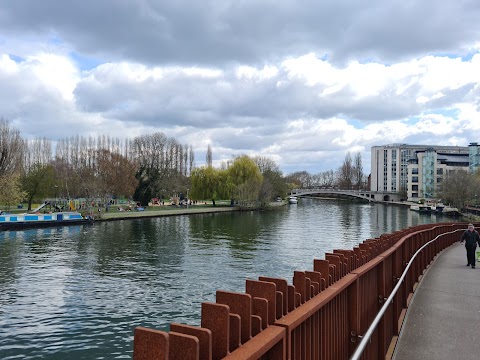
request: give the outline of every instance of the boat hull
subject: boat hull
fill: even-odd
[[[91,223],[91,220],[84,218],[80,213],[72,212],[67,213],[39,214],[8,214],[0,215],[0,230],[19,230],[29,228],[46,227],[63,226],[70,225],[87,224]]]
[[[298,199],[296,197],[292,196],[288,199],[289,204],[296,204],[298,203]]]

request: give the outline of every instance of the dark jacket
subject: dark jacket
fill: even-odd
[[[465,241],[465,245],[467,248],[476,247],[477,243],[480,245],[480,237],[479,233],[475,230],[471,231],[467,230],[462,234],[461,241]]]

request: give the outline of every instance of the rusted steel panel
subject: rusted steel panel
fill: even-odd
[[[252,304],[252,300],[249,294],[236,293],[232,292],[220,291],[216,291],[216,302],[222,304],[228,305],[231,313],[240,315],[241,321],[241,342],[244,343],[251,339],[251,326]]]
[[[279,291],[276,291],[276,319],[274,320],[281,318],[283,315],[283,293]]]
[[[261,328],[264,329],[268,327],[268,311],[269,313],[268,307],[268,303],[267,299],[254,297],[252,300],[252,305],[253,314],[256,315],[261,318]]]
[[[287,287],[288,293],[288,312],[290,312],[294,310],[296,306],[295,305],[295,287],[292,285],[288,285],[288,289]]]
[[[343,278],[343,264],[340,259],[340,254],[335,254],[326,253],[325,255],[325,259],[335,266],[335,280],[338,281],[342,276]]]
[[[208,329],[176,323],[170,323],[170,331],[189,335],[194,336],[199,340],[199,360],[211,360],[212,356],[212,335],[210,330]]]
[[[231,352],[238,348],[240,346],[241,342],[241,319],[239,315],[235,314],[230,314],[229,316],[230,322],[229,329],[230,333],[229,346],[229,351]]]
[[[326,260],[314,259],[313,264],[314,271],[320,273],[322,278],[325,285],[325,287],[322,286],[322,291],[330,285],[329,274],[329,262]]]
[[[268,302],[268,316],[267,321],[269,325],[274,324],[276,317],[276,287],[275,283],[269,282],[250,280],[246,280],[246,293],[251,295],[252,297],[256,297],[266,299]]]
[[[387,294],[386,283],[386,262],[384,257],[383,260],[378,266],[377,277],[377,282],[378,286],[377,291],[378,295],[377,312],[380,310],[383,305],[384,301],[389,294]],[[387,338],[387,328],[386,321],[388,321],[384,315],[378,326],[378,337],[379,335],[378,344],[378,354],[385,354],[388,347],[389,342],[391,342]]]
[[[348,274],[333,286],[329,287],[312,299],[304,304],[303,304],[301,308],[295,309],[287,315],[276,321],[275,325],[288,327],[293,329],[300,325],[304,321],[325,305],[332,299],[347,288],[350,284],[356,280],[357,276],[353,274]]]
[[[220,359],[228,354],[229,350],[229,342],[230,338],[229,325],[230,325],[229,308],[227,305],[204,302],[201,308],[201,327],[209,329],[212,334],[212,349],[213,359]]]
[[[300,307],[301,303],[301,294],[297,292],[295,292],[295,306],[296,308]]]
[[[260,282],[261,281],[274,283],[276,286],[276,291],[283,293],[283,315],[287,314],[289,310],[288,301],[289,300],[288,293],[288,285],[287,280],[278,278],[266,277],[259,277]],[[278,301],[277,304],[278,306]]]
[[[317,295],[320,291],[320,286],[322,278],[320,272],[312,271],[305,271],[305,274],[308,279],[310,279],[311,283],[314,287],[314,294]]]
[[[251,331],[252,337],[256,336],[258,334],[262,331],[262,319],[261,317],[256,315],[252,315],[251,318]]]
[[[303,304],[306,300],[307,302],[307,291],[306,278],[306,274],[303,272],[298,271],[294,271],[293,284],[295,287],[295,291],[300,294],[301,298],[301,303]]]
[[[196,337],[170,331],[169,334],[169,360],[199,360],[199,341]]]
[[[330,286],[331,285],[337,281],[338,279],[337,275],[336,266],[331,264],[330,266],[329,264],[329,277],[331,280]]]
[[[134,333],[134,351],[133,360],[168,360],[169,348],[169,338],[168,333],[162,331],[150,329],[142,327],[136,327]]]
[[[306,286],[306,296],[305,301],[311,300],[309,299],[312,298],[312,291],[311,280],[307,277],[305,278]]]
[[[357,345],[357,335],[359,335],[360,329],[359,304],[359,281],[357,280],[350,285],[347,289],[347,300],[348,306],[347,313],[348,317],[347,322],[347,330],[350,336],[349,339],[349,347],[348,345],[349,356],[352,355]]]
[[[355,254],[353,250],[344,250],[340,249],[338,250],[334,250],[334,254],[339,253],[339,254],[343,254],[346,260],[347,266],[347,273],[351,271],[356,268],[354,257],[355,259]]]

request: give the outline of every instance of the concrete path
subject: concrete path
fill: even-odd
[[[192,206],[188,208],[172,208],[174,209],[163,208],[159,210],[138,211],[112,212],[107,212],[102,214],[102,218],[97,221],[121,220],[140,218],[156,217],[169,216],[181,215],[200,214],[215,213],[220,212],[226,212],[239,211],[239,207],[194,207]]]
[[[466,267],[466,253],[464,245],[458,243],[445,250],[428,270],[414,296],[406,317],[393,359],[398,360],[430,359],[441,360],[475,360],[480,359],[480,263],[477,263],[477,268]]]

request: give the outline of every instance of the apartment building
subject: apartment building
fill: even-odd
[[[409,160],[408,168],[407,193],[407,199],[410,201],[417,201],[421,199],[431,199],[436,198],[438,193],[441,191],[444,178],[450,171],[459,171],[457,170],[469,171],[469,153],[444,153],[440,150],[436,150],[431,147],[423,151],[417,151],[414,157]]]
[[[448,146],[415,145],[401,144],[388,144],[390,145],[377,146],[371,147],[371,168],[370,187],[371,191],[388,192],[396,192],[403,193],[406,198],[408,187],[408,170],[409,160],[416,157],[417,152],[425,152],[428,148],[445,155],[452,154],[459,154],[468,156],[471,151],[473,157],[477,156],[476,159],[480,160],[478,155],[480,152],[477,145],[477,155],[474,155],[474,151],[473,147],[469,153],[469,147]]]

